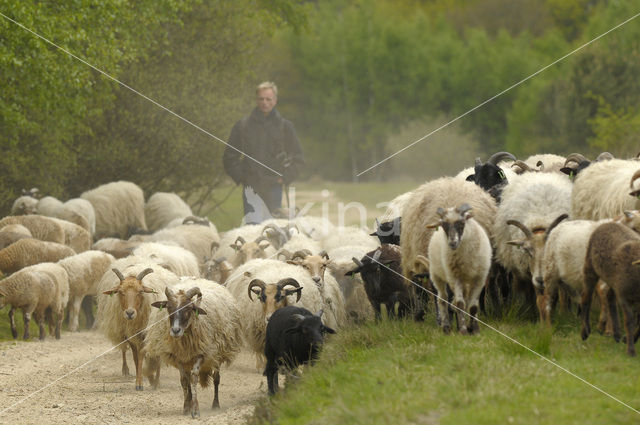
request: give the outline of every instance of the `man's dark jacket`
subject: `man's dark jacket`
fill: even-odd
[[[298,138],[292,123],[281,116],[275,108],[266,116],[256,107],[251,114],[236,123],[233,128],[229,140],[229,144],[239,150],[240,152],[227,146],[223,156],[223,163],[225,171],[236,183],[251,186],[257,188],[267,185],[275,185],[280,177],[272,171],[260,164],[261,163],[283,175],[284,184],[288,184],[298,176],[301,166],[305,163]],[[283,162],[283,152],[288,156],[290,165],[285,168]],[[260,162],[255,162],[252,158]]]

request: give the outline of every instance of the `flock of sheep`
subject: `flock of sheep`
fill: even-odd
[[[602,308],[598,328],[621,340],[617,306],[623,309],[628,354],[635,355],[634,342],[640,334],[636,306],[640,298],[640,214],[636,211],[640,186],[640,161],[616,159],[605,153],[592,162],[581,156],[536,155],[522,161],[503,151],[453,176],[435,179],[393,199],[372,233],[354,227],[338,227],[323,218],[309,216],[269,220],[261,224],[244,225],[220,234],[209,220],[194,216],[189,206],[176,194],[157,192],[145,202],[143,191],[133,183],[122,181],[105,184],[65,202],[49,196],[40,198],[36,189],[25,193],[13,204],[12,215],[0,220],[0,272],[8,276],[0,281],[0,308],[9,305],[9,318],[14,339],[18,336],[13,312],[23,310],[24,338],[28,339],[31,316],[39,326],[39,339],[45,338],[45,323],[58,339],[67,307],[70,331],[78,331],[78,316],[83,308],[89,327],[93,324],[92,302],[97,301],[96,325],[122,352],[122,373],[128,376],[127,349],[133,353],[136,390],[142,390],[145,376],[153,388],[159,384],[161,364],[178,368],[184,397],[183,413],[199,416],[197,386],[214,385],[213,407],[219,407],[218,390],[221,366],[232,362],[243,345],[255,352],[257,370],[266,372],[270,392],[277,391],[277,369],[313,360],[325,334],[383,314],[424,320],[429,291],[437,292],[436,317],[444,332],[451,332],[454,314],[459,333],[476,333],[484,298],[503,306],[520,297],[538,312],[541,322],[549,324],[559,293],[581,305],[583,340],[590,332],[589,311],[594,290],[598,294]]]

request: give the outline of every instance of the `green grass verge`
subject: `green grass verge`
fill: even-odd
[[[611,424],[639,423],[638,414],[494,331],[481,325],[481,334],[475,336],[445,335],[433,324],[385,321],[342,330],[327,343],[318,364],[305,370],[302,378],[274,397],[262,401],[250,423],[305,424]],[[612,338],[594,334],[585,342],[580,340],[576,320],[563,319],[555,330],[543,329],[536,323],[495,322],[491,325],[636,409],[640,409],[640,378],[637,373],[639,359],[627,357],[622,344],[616,344]]]

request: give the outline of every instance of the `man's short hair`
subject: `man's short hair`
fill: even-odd
[[[268,81],[266,81],[259,84],[256,89],[256,94],[258,94],[260,90],[268,89],[272,89],[275,96],[277,97],[278,93],[277,87],[275,83]]]

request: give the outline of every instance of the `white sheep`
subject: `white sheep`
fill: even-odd
[[[28,238],[18,240],[0,251],[0,274],[12,273],[28,266],[46,262],[56,262],[63,258],[71,256],[76,254],[73,249],[65,245]]]
[[[73,332],[78,330],[78,315],[82,301],[85,296],[96,296],[98,293],[98,285],[102,277],[110,268],[115,259],[112,255],[99,251],[90,250],[63,259],[58,261],[58,264],[66,270],[69,280],[69,323],[68,330]]]
[[[450,177],[444,177],[429,182],[417,188],[405,207],[402,218],[401,237],[401,257],[403,275],[411,280],[414,275],[421,274],[428,272],[422,263],[416,260],[418,255],[428,257],[428,245],[435,230],[427,227],[429,225],[438,220],[437,207],[445,208],[458,206],[463,203],[468,203],[474,212],[474,217],[490,236],[497,209],[495,200],[479,186],[474,183]],[[509,183],[506,187],[512,186]]]
[[[165,243],[151,242],[142,243],[133,250],[133,254],[141,257],[145,257],[179,276],[189,276],[198,277],[200,272],[198,261],[193,253],[177,245],[169,245]]]
[[[39,340],[45,339],[44,320],[48,320],[50,332],[54,334],[56,339],[60,339],[60,330],[64,315],[64,309],[67,305],[69,293],[68,275],[63,267],[53,263],[40,263],[23,269],[0,281],[0,309],[7,305],[11,305],[9,316],[12,334],[14,338],[18,336],[14,318],[14,310],[19,307],[23,313],[24,332],[23,336],[25,340],[29,339],[29,325],[32,314],[39,327]]]
[[[630,196],[630,185],[633,185],[635,172],[640,170],[640,162],[633,160],[610,159],[605,161],[593,162],[575,176],[571,198],[571,219],[580,219],[598,220],[608,218],[612,218],[621,214],[626,210],[632,210],[640,208],[640,201],[634,196]]]
[[[349,227],[335,227],[332,233],[321,240],[322,249],[328,252],[346,245],[353,246],[361,246],[368,252],[375,249],[381,245],[378,238],[370,235],[369,232],[353,226]]]
[[[447,286],[453,291],[453,303],[459,310],[457,314],[458,331],[464,334],[477,332],[478,328],[476,317],[479,306],[479,296],[486,283],[491,265],[492,249],[489,237],[484,229],[473,217],[473,212],[469,204],[463,204],[455,208],[451,207],[446,209],[438,208],[437,213],[441,219],[430,226],[438,229],[431,238],[428,249],[430,278],[437,290],[440,318],[440,322],[444,332],[449,334],[450,328],[447,300]],[[467,319],[468,313],[471,318],[469,323]]]
[[[51,217],[56,217],[59,209],[63,206],[63,202],[56,198],[52,196],[45,196],[39,200],[36,209],[36,214]]]
[[[98,327],[112,343],[121,346],[123,361],[122,371],[124,375],[128,374],[125,354],[126,346],[123,342],[127,342],[132,351],[136,368],[136,390],[143,390],[142,378],[144,335],[147,327],[152,303],[163,300],[165,287],[174,285],[179,279],[176,275],[152,262],[145,262],[140,257],[133,256],[113,262],[112,271],[107,271],[103,276],[98,285],[99,290],[97,315]]]
[[[242,315],[242,327],[243,335],[247,344],[256,355],[260,365],[264,362],[264,350],[266,326],[267,320],[276,309],[284,306],[293,304],[304,307],[312,311],[318,311],[324,307],[324,301],[317,287],[308,273],[297,266],[270,259],[253,259],[237,268],[226,282],[226,286],[237,302]],[[332,324],[327,326],[336,326]]]
[[[61,226],[65,235],[64,243],[78,253],[83,252],[90,249],[92,240],[89,231],[77,224],[61,219],[51,217],[51,219]]]
[[[199,263],[204,263],[204,260],[210,255],[212,243],[220,243],[220,238],[214,224],[210,223],[208,225],[194,224],[184,224],[174,227],[161,229],[150,235],[134,235],[128,240],[134,242],[166,242],[170,244],[175,244],[193,253],[196,257]]]
[[[88,200],[80,198],[72,198],[64,203],[61,208],[57,212],[55,217],[77,224],[86,229],[93,238],[96,230],[96,223],[95,212],[92,204]]]
[[[11,215],[20,215],[37,214],[37,207],[39,200],[33,196],[27,195],[22,195],[15,200],[12,206],[11,211]]]
[[[205,389],[212,378],[214,385],[213,408],[220,408],[218,393],[221,366],[232,362],[240,350],[242,342],[240,327],[241,313],[234,298],[224,287],[204,279],[187,278],[172,288],[167,287],[165,291],[167,299],[153,303],[154,309],[150,317],[150,323],[158,323],[148,330],[145,339],[145,351],[149,358],[144,374],[152,380],[152,375],[157,373],[158,365],[155,359],[159,359],[179,370],[184,397],[183,414],[191,413],[192,417],[198,417],[200,413],[197,395],[197,382]]]
[[[0,249],[2,249],[21,239],[33,237],[28,229],[21,225],[8,225],[0,229]]]
[[[193,215],[191,208],[176,193],[159,192],[155,192],[147,201],[144,208],[146,222],[149,230],[154,232],[165,227],[171,222],[176,219],[183,219]]]
[[[132,228],[147,230],[144,212],[144,195],[142,189],[133,182],[121,181],[104,184],[93,189],[82,193],[80,197],[89,201],[94,209],[96,221],[95,240],[108,236],[117,236],[125,239]]]
[[[33,237],[39,240],[64,244],[65,242],[65,232],[62,226],[52,218],[39,215],[26,215],[22,216],[8,216],[0,219],[0,228],[3,228],[8,225],[21,225],[28,229]]]

